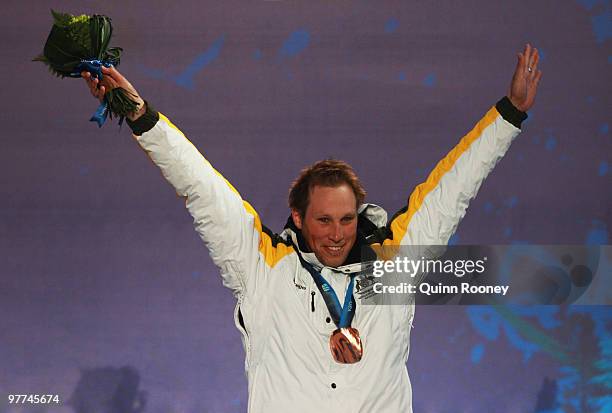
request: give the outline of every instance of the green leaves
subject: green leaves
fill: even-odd
[[[100,15],[93,15],[90,20],[89,28],[90,34],[92,51],[98,60],[106,60],[105,56],[112,33],[112,27],[110,19],[108,17]]]
[[[48,65],[54,73],[62,77],[70,76],[82,59],[89,60],[96,60],[111,61],[114,65],[118,65],[120,60],[121,48],[108,48],[112,33],[112,27],[110,18],[102,15],[89,16],[85,15],[76,16],[66,13],[62,13],[51,10],[54,22],[44,47],[43,54],[34,58],[34,61],[40,61]]]
[[[82,15],[76,16],[51,10],[53,18],[53,25],[44,47],[43,53],[32,60],[45,63],[53,74],[60,77],[80,77],[80,70],[79,66],[83,60],[98,60],[118,67],[122,51],[121,47],[109,47],[113,30],[110,17],[102,15]],[[121,119],[136,109],[136,104],[122,89],[108,91],[105,97],[108,102],[111,116],[115,115]]]

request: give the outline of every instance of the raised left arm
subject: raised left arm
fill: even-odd
[[[508,94],[489,110],[467,135],[438,163],[425,182],[417,186],[410,196],[406,207],[396,215],[389,224],[391,238],[385,240],[384,245],[446,245],[464,216],[470,201],[475,197],[482,183],[497,163],[505,154],[514,138],[520,133],[521,122],[527,117],[525,111],[532,107],[542,72],[537,69],[539,57],[536,49],[527,44],[524,51],[518,54],[518,62],[511,83]]]

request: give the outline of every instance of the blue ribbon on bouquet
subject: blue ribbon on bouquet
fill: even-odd
[[[107,61],[95,59],[87,60],[83,59],[81,62],[69,76],[77,78],[81,76],[81,72],[85,71],[90,72],[93,78],[97,78],[100,82],[103,77],[102,70],[102,66],[109,68],[113,66],[113,61]],[[102,101],[90,119],[90,121],[96,122],[100,128],[105,122],[109,113],[109,104],[105,95]]]

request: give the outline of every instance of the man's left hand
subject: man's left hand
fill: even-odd
[[[538,49],[532,48],[530,44],[527,44],[523,52],[518,54],[518,60],[517,64],[508,95],[508,97],[514,106],[521,111],[526,112],[533,106],[537,90],[538,84],[542,76],[542,72],[537,69],[539,58]]]

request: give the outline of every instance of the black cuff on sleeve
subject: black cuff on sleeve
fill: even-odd
[[[130,120],[126,118],[126,121],[128,125],[132,130],[135,135],[139,136],[153,128],[159,119],[159,114],[149,103],[145,101],[146,108],[146,112],[144,114],[134,121],[130,121]]]
[[[509,98],[506,96],[499,100],[496,105],[496,108],[505,120],[512,124],[516,127],[520,129],[521,127],[521,123],[528,117],[527,113],[519,110],[512,104]]]

